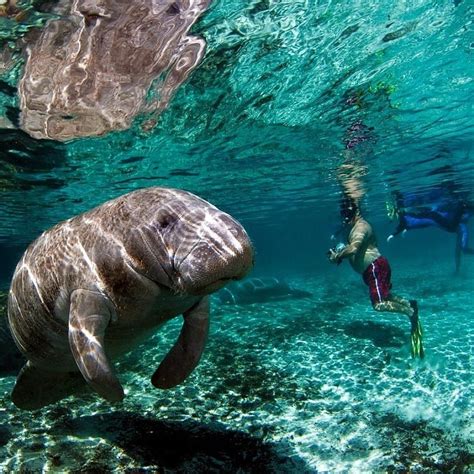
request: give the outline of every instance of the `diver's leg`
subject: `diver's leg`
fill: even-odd
[[[415,356],[423,357],[424,353],[421,341],[422,335],[421,326],[418,319],[418,306],[415,300],[410,301],[399,297],[391,293],[391,270],[387,259],[381,256],[371,263],[363,274],[364,281],[369,287],[369,293],[373,308],[377,311],[400,313],[408,316],[411,322],[411,339],[412,355]]]
[[[457,275],[460,269],[461,259],[461,254],[465,254],[474,255],[474,249],[468,247],[468,238],[469,236],[467,224],[463,222],[458,225],[457,230],[456,236],[455,259],[455,271]]]
[[[422,338],[423,334],[421,324],[418,315],[418,306],[416,301],[414,300],[409,301],[392,294],[387,299],[374,303],[373,306],[376,311],[385,312],[392,312],[405,314],[409,317],[411,324],[411,353],[413,357],[417,357],[424,358],[424,350],[422,342]]]
[[[410,305],[410,301],[407,299],[391,293],[388,299],[395,302],[401,304],[399,305],[407,306],[407,305],[411,307]]]
[[[458,239],[461,251],[465,254],[470,254],[470,255],[474,254],[474,249],[469,247],[468,248],[469,233],[467,223],[463,222],[459,224],[457,231]]]
[[[392,294],[390,298],[382,301],[376,302],[373,306],[376,311],[383,312],[391,312],[404,314],[408,316],[410,319],[414,312],[414,311],[408,300],[404,300],[398,297],[393,297]]]

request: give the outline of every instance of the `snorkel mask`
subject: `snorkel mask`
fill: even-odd
[[[340,209],[340,213],[342,220],[343,224],[346,225],[350,224],[351,222],[358,213],[358,209],[354,199],[350,198],[351,197],[345,196],[341,202]]]

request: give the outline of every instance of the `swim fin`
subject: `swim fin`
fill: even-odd
[[[410,300],[410,304],[413,309],[413,314],[410,319],[411,323],[411,351],[412,357],[419,357],[420,359],[424,358],[424,351],[422,339],[423,335],[422,327],[418,315],[418,305],[416,300]]]

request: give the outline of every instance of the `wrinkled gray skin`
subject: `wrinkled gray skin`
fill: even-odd
[[[149,130],[156,122],[156,117],[168,104],[173,94],[202,59],[206,47],[203,39],[187,35],[191,26],[207,8],[211,0],[71,0],[62,2],[54,8],[62,17],[48,22],[39,35],[26,49],[26,64],[19,86],[21,128],[35,138],[47,138],[63,141],[81,137],[102,135],[113,130],[127,129],[136,115],[142,112],[154,112],[143,127]]]
[[[9,324],[16,343],[28,360],[19,375],[12,394],[13,402],[22,409],[36,409],[78,392],[87,384],[100,395],[111,402],[122,400],[124,393],[111,363],[115,357],[133,348],[168,320],[178,315],[183,315],[184,323],[178,340],[153,375],[152,382],[158,388],[169,388],[181,383],[197,365],[205,344],[209,322],[209,294],[223,287],[228,281],[244,277],[253,265],[253,250],[245,230],[233,218],[196,196],[184,191],[161,188],[146,188],[125,195],[57,225],[44,233],[29,246],[16,268],[9,293],[8,308]]]

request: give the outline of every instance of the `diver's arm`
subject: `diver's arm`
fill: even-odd
[[[405,212],[403,211],[399,211],[398,215],[399,219],[398,224],[396,228],[393,233],[392,233],[386,238],[387,243],[391,241],[394,237],[400,234],[404,236],[407,230],[407,222],[405,216]]]
[[[368,232],[369,230],[366,225],[361,224],[356,226],[350,236],[350,240],[348,244],[340,251],[335,251],[331,249],[329,259],[331,262],[339,264],[344,258],[347,258],[356,254],[368,236]]]
[[[394,236],[396,236],[403,232],[407,230],[406,224],[401,222],[400,222],[395,230],[391,235]]]
[[[405,233],[407,230],[407,226],[406,221],[403,215],[400,215],[400,219],[398,224],[394,232],[390,234],[387,238],[387,242],[388,242],[401,233]]]

